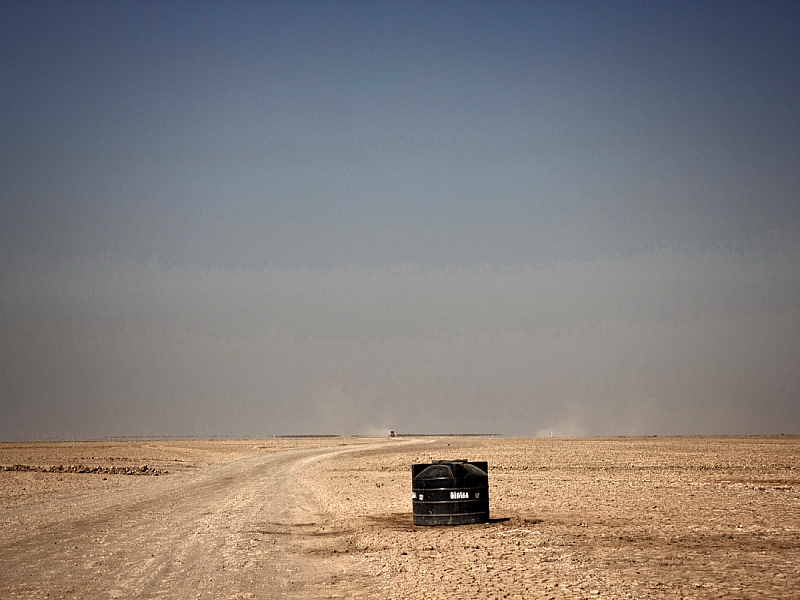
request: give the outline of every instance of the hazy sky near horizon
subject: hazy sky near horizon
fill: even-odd
[[[579,435],[800,433],[800,5],[796,2],[2,2],[0,15],[0,439],[167,435],[255,436],[290,433],[493,432],[515,435]]]

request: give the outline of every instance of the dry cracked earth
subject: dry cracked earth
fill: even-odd
[[[800,591],[800,436],[766,437],[672,437],[565,439],[539,438],[355,438],[274,440],[0,443],[0,598],[315,598],[414,599],[443,598],[799,598]],[[491,522],[453,527],[414,527],[411,512],[411,465],[438,459],[487,460],[490,468]]]

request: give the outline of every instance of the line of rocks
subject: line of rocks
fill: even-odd
[[[80,464],[74,465],[62,465],[47,467],[42,466],[24,465],[17,464],[13,465],[0,467],[0,470],[5,471],[42,472],[43,473],[84,473],[107,474],[136,475],[147,475],[156,476],[169,473],[165,470],[151,468],[147,464],[136,467],[121,467],[123,466],[104,467],[98,466],[92,467]]]

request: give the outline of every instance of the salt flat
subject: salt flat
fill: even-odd
[[[771,437],[527,438],[444,438],[259,440],[0,443],[0,465],[22,470],[0,470],[0,598],[585,598],[796,598],[800,581],[800,437]],[[428,528],[413,526],[411,515],[411,465],[438,459],[488,460],[492,522],[478,525]]]

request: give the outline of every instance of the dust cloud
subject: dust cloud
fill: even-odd
[[[565,262],[546,267],[427,267],[397,264],[373,268],[271,268],[255,271],[170,265],[157,261],[28,254],[2,259],[2,321],[0,325],[1,437],[86,437],[136,435],[202,435],[255,436],[288,433],[486,432],[520,435],[583,435],[796,433],[800,417],[800,259],[791,232],[745,248],[696,249],[670,246],[626,257]]]

